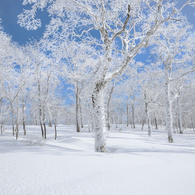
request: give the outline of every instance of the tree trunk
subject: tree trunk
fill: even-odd
[[[1,134],[2,134],[4,129],[3,122],[1,122]]]
[[[42,135],[42,139],[44,136],[44,134],[43,125],[41,121],[40,122],[41,131]]]
[[[80,116],[81,128],[83,128],[84,127],[83,122],[82,112],[81,103],[81,98],[79,96],[79,102]]]
[[[15,130],[14,123],[12,123],[12,127],[13,137],[15,134]]]
[[[16,140],[18,140],[19,130],[19,124],[17,122],[16,126],[16,130],[15,128],[16,134]]]
[[[11,100],[10,102],[11,111],[12,123],[12,131],[13,137],[15,134],[14,121],[14,111],[13,106]]]
[[[88,118],[88,132],[90,132],[90,128],[91,124]]]
[[[183,134],[183,127],[182,114],[181,106],[180,101],[180,97],[178,97],[177,100],[178,111],[179,117],[178,116],[179,122],[179,133],[182,134]]]
[[[158,129],[158,125],[156,117],[154,119],[155,125],[155,129]]]
[[[4,122],[4,118],[2,108],[2,101],[0,102],[0,106],[1,120],[1,135],[3,132]]]
[[[56,128],[57,124],[56,126],[56,121],[55,119],[54,125],[55,135],[54,139],[56,140],[57,138],[57,126]]]
[[[76,88],[75,92],[76,100],[76,132],[80,132],[79,119],[79,93],[78,84],[78,80],[76,83],[76,87],[74,88]]]
[[[88,129],[90,133],[91,131],[94,132],[94,118],[93,113],[90,113],[90,119],[88,119]]]
[[[46,122],[45,115],[45,110],[43,106],[43,121],[44,135],[44,139],[46,139],[46,133],[47,133],[46,129],[46,125],[45,120]]]
[[[45,122],[43,122],[44,132],[44,139],[46,139],[46,126]]]
[[[127,121],[127,128],[129,125],[129,106],[128,101],[126,105],[126,109]]]
[[[16,116],[16,130],[15,128],[16,134],[16,140],[18,140],[19,132],[19,99],[17,95],[17,103]]]
[[[106,129],[105,120],[104,103],[104,98],[103,94],[104,92],[104,86],[102,82],[98,83],[96,83],[96,87],[95,88],[92,96],[92,100],[94,112],[94,116],[95,120],[94,120],[95,138],[95,151],[98,152],[106,152]]]
[[[191,114],[191,118],[192,128],[194,132],[195,128],[192,115]]]
[[[148,127],[148,136],[151,136],[151,132],[150,121],[148,113],[148,105],[147,101],[146,92],[144,93],[145,105],[145,111],[146,119]]]
[[[135,128],[135,123],[134,110],[134,105],[135,104],[131,105],[132,109],[132,128],[136,129]]]
[[[23,121],[23,126],[24,136],[26,136],[26,128],[25,121]]]
[[[112,95],[114,88],[114,83],[111,88],[111,90],[109,94],[107,105],[107,127],[109,131],[110,129],[110,104]]]
[[[171,82],[167,81],[166,86],[166,90],[165,105],[166,122],[166,130],[168,134],[168,141],[169,143],[173,143],[173,139],[172,134],[173,130],[171,129],[173,129],[172,124],[173,124],[172,113],[171,95],[170,92],[171,94],[170,89],[170,83]]]
[[[21,101],[23,101],[22,108],[22,114],[23,124],[23,128],[24,136],[26,136],[26,131],[25,118],[25,110],[24,99]]]
[[[41,127],[42,139],[44,136],[44,132],[43,128],[42,115],[42,111],[40,106],[39,112],[40,126]]]
[[[148,136],[151,136],[151,129],[150,124],[150,120],[149,116],[147,121],[148,125]]]

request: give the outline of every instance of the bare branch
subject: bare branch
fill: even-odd
[[[121,30],[115,34],[111,40],[113,42],[114,39],[125,31],[126,27],[131,16],[130,15],[131,8],[129,4],[128,6],[128,10],[127,17]]]

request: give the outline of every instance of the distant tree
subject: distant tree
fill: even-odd
[[[164,25],[164,31],[159,32],[158,36],[153,37],[153,40],[156,45],[153,51],[159,58],[162,65],[162,70],[164,74],[165,86],[165,104],[166,126],[166,130],[168,134],[168,140],[171,144],[173,142],[173,138],[172,134],[173,128],[173,120],[172,105],[177,96],[179,99],[180,90],[174,94],[173,91],[173,82],[177,82],[181,83],[179,89],[182,85],[181,80],[184,76],[190,73],[195,71],[194,58],[190,55],[192,51],[193,39],[189,43],[188,36],[190,27],[186,21],[182,23],[178,23],[172,22],[168,25]]]
[[[29,71],[29,81],[31,78],[31,84],[29,88],[30,90],[30,96],[31,100],[34,105],[34,109],[35,115],[38,114],[39,118],[40,128],[41,126],[42,137],[46,139],[46,121],[51,126],[52,117],[51,110],[54,102],[52,101],[56,95],[55,91],[58,85],[59,81],[58,74],[59,76],[58,69],[55,68],[55,65],[52,59],[51,59],[47,56],[46,55],[41,47],[40,43],[34,42],[36,43],[31,44],[26,47],[26,54],[29,58],[29,62],[31,69],[31,71]]]
[[[4,115],[7,113],[7,109],[11,111],[12,124],[12,128],[13,134],[14,136],[16,131],[16,139],[18,139],[19,127],[19,106],[18,97],[21,90],[22,85],[23,85],[19,78],[19,73],[18,60],[17,55],[22,53],[21,52],[19,48],[18,48],[16,44],[12,43],[12,42],[11,38],[2,31],[2,28],[0,28],[0,63],[1,67],[0,76],[0,84],[1,92],[0,96],[1,114]],[[1,120],[1,129],[2,131],[4,120],[4,116],[0,116]],[[14,126],[14,125],[16,124],[16,130]],[[5,111],[2,110],[4,107]]]
[[[143,70],[139,73],[137,75],[137,84],[140,86],[143,99],[144,106],[145,120],[143,120],[142,127],[142,129],[145,121],[147,124],[148,134],[150,137],[152,132],[151,129],[152,115],[154,114],[155,127],[157,130],[158,126],[157,128],[156,110],[158,109],[159,103],[158,101],[159,97],[162,93],[162,88],[159,82],[162,76],[162,70],[151,63],[151,64],[145,66],[144,67],[142,63]]]
[[[81,101],[81,93],[85,85],[89,88],[89,83],[91,79],[92,68],[91,66],[94,62],[93,58],[96,53],[97,56],[97,52],[92,48],[86,47],[84,43],[72,42],[68,42],[67,39],[62,40],[58,40],[54,39],[54,46],[56,41],[58,45],[58,47],[49,48],[47,49],[51,49],[54,59],[58,62],[57,65],[60,72],[59,76],[63,78],[64,79],[66,84],[68,83],[69,84],[73,85],[73,88],[75,96],[75,117],[76,131],[80,133],[80,128],[83,128],[82,111],[81,106],[82,108]],[[49,40],[45,39],[46,45],[46,49],[47,47],[47,42],[49,42]]]

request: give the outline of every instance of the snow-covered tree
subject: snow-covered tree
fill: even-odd
[[[58,73],[58,69],[55,68],[55,64],[52,59],[45,55],[42,48],[41,49],[41,44],[37,42],[35,42],[30,45],[26,46],[25,51],[26,56],[28,56],[29,60],[29,66],[28,79],[30,83],[31,84],[27,87],[29,88],[29,93],[31,101],[31,112],[32,114],[33,112],[36,119],[38,115],[39,117],[39,122],[41,129],[42,135],[46,140],[46,123],[48,123],[51,127],[52,115],[53,100],[56,95],[55,91],[57,87],[59,82]]]
[[[181,89],[182,85],[181,79],[186,75],[194,71],[195,71],[194,61],[194,57],[192,57],[191,53],[194,45],[193,40],[189,41],[188,38],[190,26],[188,24],[184,19],[183,22],[170,22],[170,24],[164,24],[164,30],[160,32],[157,37],[156,35],[153,39],[156,45],[153,52],[158,56],[162,65],[162,69],[164,73],[165,85],[165,106],[166,124],[166,128],[168,135],[168,140],[171,144],[173,141],[172,133],[173,129],[173,124],[172,105],[176,98],[179,97],[180,92],[179,88],[174,95],[172,87],[176,87],[172,83],[174,82],[181,83],[179,87]]]

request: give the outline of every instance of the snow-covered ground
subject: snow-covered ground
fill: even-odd
[[[40,135],[40,127],[28,126],[27,131],[28,135],[25,139],[21,134],[18,142],[12,137],[10,127],[6,127],[7,129],[0,137],[0,195],[53,195],[57,194],[62,195],[157,195],[195,195],[195,134],[189,132],[182,135],[174,134],[174,144],[168,144],[165,131],[157,131],[153,132],[152,137],[148,137],[146,131],[142,131],[138,128],[134,130],[124,128],[120,131],[113,127],[111,132],[108,133],[107,144],[109,152],[105,153],[94,153],[94,141],[93,134],[85,132],[77,133],[75,131],[74,126],[58,126],[58,140],[53,140],[54,132],[53,128],[48,128],[48,138],[45,143],[39,139]],[[38,141],[36,146],[30,146],[32,142]]]

